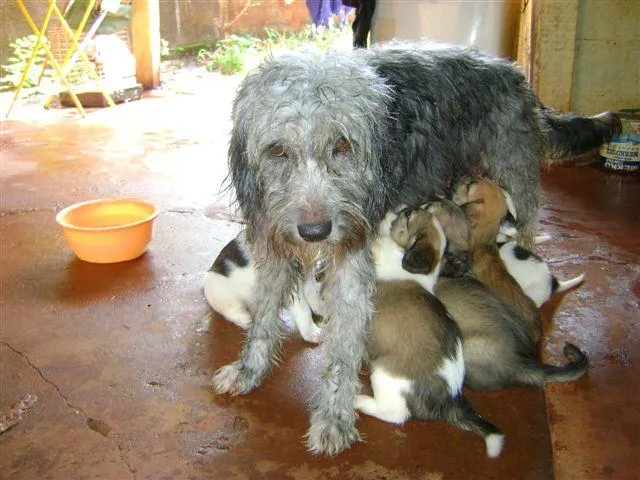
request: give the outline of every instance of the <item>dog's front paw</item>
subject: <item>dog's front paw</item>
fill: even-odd
[[[235,362],[219,368],[212,378],[212,383],[217,393],[222,394],[227,393],[232,395],[247,394],[256,386],[247,373],[246,369],[244,369],[240,360],[236,360]]]
[[[336,419],[325,419],[313,422],[307,435],[307,446],[310,452],[314,454],[323,454],[331,456],[335,455],[347,449],[354,443],[361,440],[360,434],[354,425],[346,423]]]

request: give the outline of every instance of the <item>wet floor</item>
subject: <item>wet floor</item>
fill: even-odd
[[[219,397],[208,384],[214,369],[234,358],[242,341],[241,331],[210,311],[201,292],[202,276],[224,244],[239,228],[224,185],[230,109],[236,79],[222,79],[214,92],[175,96],[157,92],[137,102],[78,118],[74,111],[39,113],[36,121],[28,109],[2,122],[0,245],[1,250],[0,415],[25,394],[37,395],[38,401],[14,427],[0,436],[0,477],[10,479],[128,478],[419,479],[638,479],[640,355],[640,176],[608,173],[596,167],[560,167],[542,175],[545,198],[539,227],[553,238],[539,247],[555,274],[563,278],[587,272],[586,284],[544,307],[545,336],[541,351],[546,360],[561,363],[564,340],[580,345],[592,361],[588,375],[575,383],[553,385],[545,390],[514,388],[495,394],[469,394],[476,409],[506,433],[505,451],[496,461],[485,458],[483,441],[448,425],[413,421],[398,427],[365,416],[357,422],[365,442],[334,458],[314,457],[306,452],[303,437],[308,426],[308,403],[322,373],[323,349],[306,344],[293,330],[284,350],[283,361],[261,388],[243,398]],[[118,195],[140,196],[157,203],[162,209],[148,253],[134,261],[111,265],[94,265],[77,260],[68,250],[53,217],[60,208],[77,201]]]

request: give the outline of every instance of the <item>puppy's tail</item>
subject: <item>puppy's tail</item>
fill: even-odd
[[[502,450],[504,442],[504,436],[499,429],[476,412],[466,398],[461,393],[448,404],[448,411],[445,416],[445,420],[459,428],[473,433],[483,438],[485,442],[487,456],[490,458],[495,458],[499,456]]]
[[[564,351],[565,357],[569,360],[568,364],[560,366],[532,363],[524,368],[519,379],[521,383],[536,386],[543,386],[549,383],[556,382],[565,382],[577,380],[585,374],[588,368],[588,358],[579,348],[569,342],[565,342]]]
[[[584,273],[571,279],[565,280],[560,280],[553,276],[552,285],[552,293],[563,292],[573,288],[583,282],[585,278],[585,273]]]
[[[583,117],[572,114],[558,114],[549,109],[542,109],[543,120],[546,125],[546,142],[544,155],[546,166],[573,160],[583,154],[594,153],[602,144],[610,141],[615,133],[620,131],[620,122],[617,116],[610,112],[604,112],[592,117]]]

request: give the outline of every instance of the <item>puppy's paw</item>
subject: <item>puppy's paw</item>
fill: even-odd
[[[310,323],[312,324],[301,330],[300,329],[300,333],[303,339],[308,342],[317,344],[322,342],[324,339],[324,335],[321,327],[320,327],[314,323]]]
[[[251,324],[252,320],[251,316],[247,315],[242,317],[237,317],[233,319],[229,319],[243,330],[248,330],[248,329]]]
[[[379,225],[379,233],[378,231],[380,237],[388,237],[390,234],[391,226],[393,222],[398,216],[401,211],[407,207],[403,204],[394,210],[396,211],[392,210],[388,211],[383,219]]]
[[[234,362],[219,368],[212,378],[212,383],[215,389],[218,394],[226,394],[236,395],[249,393],[256,385],[250,378],[239,359]]]
[[[375,409],[376,402],[374,398],[370,396],[362,394],[358,394],[354,402],[354,408],[367,414],[371,415],[371,411]]]
[[[310,452],[314,454],[322,454],[332,456],[337,454],[347,449],[354,443],[361,440],[360,434],[354,425],[343,422],[338,419],[333,419],[327,418],[319,421],[313,421],[307,435],[307,447]]]
[[[223,309],[218,309],[219,313],[226,319],[244,330],[247,330],[251,324],[252,318],[250,314],[246,308],[241,304],[232,304]]]

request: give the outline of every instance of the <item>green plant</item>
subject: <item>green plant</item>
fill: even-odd
[[[209,71],[219,71],[223,74],[227,75],[239,72],[244,68],[244,57],[248,50],[255,50],[256,44],[256,40],[250,37],[231,35],[230,37],[221,41],[219,46],[215,51],[211,52],[205,49],[201,49],[198,54],[198,59],[205,67]]]
[[[287,49],[312,44],[323,50],[327,49],[342,37],[347,38],[347,42],[350,46],[350,32],[349,27],[335,27],[318,29],[311,26],[299,32],[281,31],[271,28],[265,28],[265,38],[257,38],[246,35],[232,35],[220,41],[215,49],[201,48],[198,52],[198,61],[209,71],[219,71],[224,74],[231,74],[239,72],[247,65],[251,66],[251,60],[259,61],[260,58],[277,49]]]
[[[265,43],[270,47],[281,47],[294,48],[298,46],[312,44],[324,51],[337,41],[342,36],[350,32],[350,27],[333,27],[329,28],[323,27],[318,28],[311,25],[302,30],[295,32],[281,31],[271,28],[265,28],[266,38]]]
[[[12,50],[11,56],[8,60],[9,63],[0,67],[5,75],[0,78],[0,91],[14,90],[18,86],[21,76],[25,69],[37,41],[37,35],[29,35],[24,37],[18,38],[9,45]],[[42,73],[46,57],[44,48],[41,46],[28,72],[23,86],[28,88],[36,86]],[[44,38],[42,42],[48,42]]]

